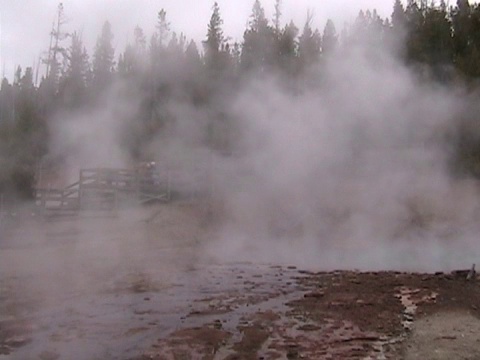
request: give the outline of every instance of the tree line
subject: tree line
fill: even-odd
[[[52,30],[50,45],[43,61],[46,72],[38,82],[33,69],[17,67],[12,83],[3,78],[0,89],[0,191],[31,196],[35,181],[35,172],[42,157],[48,153],[49,123],[55,115],[81,112],[101,104],[112,87],[120,82],[128,84],[127,94],[138,96],[141,100],[135,115],[135,123],[127,132],[125,145],[133,158],[140,159],[145,155],[146,144],[158,135],[167,133],[169,126],[176,118],[168,109],[168,104],[174,101],[185,102],[196,108],[205,109],[211,114],[211,122],[205,131],[205,144],[213,149],[224,151],[229,146],[228,141],[215,137],[215,127],[232,121],[221,106],[227,94],[234,93],[245,79],[273,74],[294,88],[302,80],[314,74],[321,74],[323,65],[333,53],[361,44],[391,48],[394,54],[424,80],[448,85],[461,83],[472,89],[476,89],[480,75],[480,5],[458,0],[455,6],[447,6],[446,1],[408,0],[406,4],[399,0],[395,0],[391,16],[383,19],[376,11],[361,11],[352,23],[340,29],[329,19],[321,30],[314,27],[312,14],[308,12],[304,23],[300,27],[292,21],[284,23],[281,0],[275,2],[273,19],[268,19],[260,0],[255,0],[241,41],[234,41],[224,33],[221,10],[217,2],[213,4],[211,17],[206,27],[206,35],[201,44],[187,38],[185,34],[174,32],[165,9],[158,11],[155,33],[148,35],[138,25],[132,32],[132,41],[118,54],[113,46],[114,34],[109,21],[104,23],[92,54],[87,51],[80,32],[69,32],[63,6],[59,3],[56,23]],[[468,135],[468,131],[462,134],[461,157],[465,168],[473,168],[480,156],[480,139]]]

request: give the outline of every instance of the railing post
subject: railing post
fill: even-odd
[[[170,170],[171,169],[167,168],[167,186],[166,190],[167,194],[167,201],[170,201],[171,197],[171,193],[170,178],[171,175]]]
[[[40,195],[40,202],[39,206],[40,206],[41,215],[44,216],[46,212],[46,190],[42,189],[38,190],[37,191],[37,196],[36,194],[37,198],[39,193]]]
[[[80,169],[79,173],[79,177],[78,194],[78,210],[81,210],[82,204],[83,186],[83,171],[84,170]]]
[[[3,223],[4,211],[4,197],[3,192],[0,196],[0,227],[1,227]]]
[[[138,170],[135,174],[136,194],[138,200],[140,200],[141,190],[141,181]]]

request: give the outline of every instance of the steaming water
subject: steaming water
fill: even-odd
[[[397,246],[391,242],[381,248],[364,247],[350,243],[324,246],[299,239],[265,239],[254,242],[232,237],[226,241],[223,235],[209,239],[197,216],[185,215],[188,208],[169,203],[158,208],[129,210],[102,218],[82,217],[46,222],[40,219],[27,221],[7,232],[0,249],[1,287],[12,290],[2,295],[3,309],[10,309],[6,316],[27,329],[20,337],[32,340],[3,359],[29,359],[44,354],[56,354],[62,358],[77,359],[132,358],[139,355],[159,340],[180,329],[197,327],[219,321],[224,329],[232,332],[251,315],[261,311],[287,312],[286,302],[303,297],[303,290],[297,284],[298,270],[286,266],[293,264],[302,269],[322,270],[362,268],[367,269],[447,270],[448,266],[467,267],[477,254],[460,248],[454,255],[448,253],[448,243],[443,249],[440,240],[427,245],[424,241],[421,248],[402,242]],[[239,339],[234,336],[231,343]]]
[[[27,322],[30,329],[31,342],[15,351],[10,355],[0,357],[6,359],[24,359],[35,358],[42,354],[57,354],[59,358],[78,359],[97,359],[116,358],[125,359],[140,355],[158,340],[179,329],[197,327],[220,320],[224,328],[233,332],[241,323],[241,319],[262,310],[272,310],[278,312],[286,312],[285,303],[293,299],[292,295],[297,289],[294,278],[299,275],[295,269],[283,269],[257,264],[241,264],[219,265],[199,263],[194,268],[174,267],[172,261],[177,255],[166,250],[156,256],[160,265],[156,268],[149,267],[147,278],[142,274],[132,274],[119,266],[109,277],[98,273],[99,282],[82,290],[77,287],[71,288],[67,283],[54,293],[44,294],[45,298],[31,311],[20,316],[16,321]],[[208,314],[213,305],[217,308],[224,308],[225,312]],[[142,288],[132,291],[135,283]],[[20,277],[15,281],[26,281]],[[303,294],[297,291],[295,297]]]

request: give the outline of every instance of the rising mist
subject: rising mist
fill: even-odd
[[[214,6],[203,53],[185,35],[172,32],[165,12],[159,12],[158,28],[147,47],[147,37],[140,28],[135,29],[134,40],[115,62],[110,24],[105,23],[90,68],[85,53],[77,52],[84,65],[72,66],[45,79],[39,89],[58,87],[54,104],[39,113],[48,130],[41,159],[29,168],[57,167],[56,185],[65,186],[75,181],[81,168],[94,167],[133,168],[140,161],[155,161],[165,176],[174,171],[182,181],[179,191],[201,193],[213,234],[208,242],[200,245],[207,255],[222,259],[293,263],[308,267],[328,268],[439,269],[471,263],[477,254],[474,248],[477,225],[478,192],[476,180],[471,176],[458,176],[452,163],[457,158],[456,137],[462,119],[471,119],[476,97],[471,95],[472,86],[449,65],[410,63],[405,54],[411,50],[407,31],[379,18],[375,12],[362,13],[352,27],[339,38],[332,23],[328,23],[323,34],[311,28],[310,18],[301,33],[292,22],[283,28],[269,23],[260,4],[256,3],[241,45],[226,39],[220,31],[219,8]],[[18,87],[28,80],[20,71]],[[446,11],[433,6],[432,11]]]

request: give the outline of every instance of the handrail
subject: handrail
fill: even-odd
[[[67,190],[76,186],[80,184],[80,182],[78,181],[74,183],[65,187],[64,190]]]
[[[90,169],[81,169],[79,173],[79,180],[61,189],[41,188],[36,189],[36,203],[42,207],[45,211],[56,210],[64,210],[68,211],[75,210],[90,206],[95,206],[99,204],[108,208],[115,207],[118,200],[118,195],[123,194],[131,194],[136,196],[141,203],[156,200],[168,201],[170,198],[170,173],[168,173],[166,178],[162,177],[160,172],[149,169],[148,171],[123,169],[99,168],[92,168]]]

